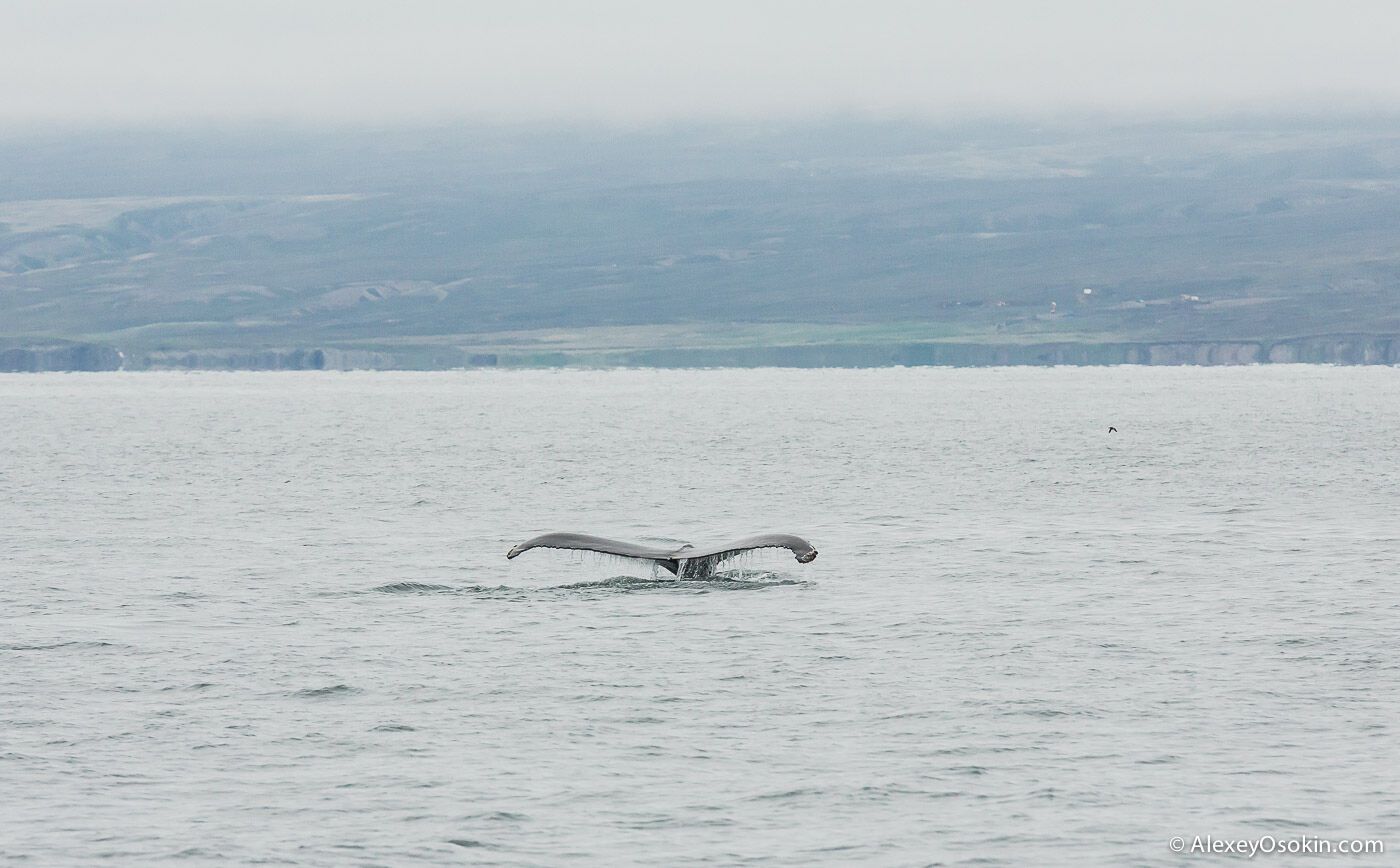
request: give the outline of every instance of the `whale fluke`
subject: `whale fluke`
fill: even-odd
[[[614,556],[652,561],[675,575],[689,577],[709,575],[719,563],[751,550],[766,548],[787,548],[799,563],[809,563],[817,557],[817,550],[806,540],[791,534],[759,534],[719,545],[699,548],[686,544],[675,547],[658,547],[620,541],[579,533],[549,533],[532,538],[513,547],[506,555],[509,560],[533,548],[546,548],[591,551]]]

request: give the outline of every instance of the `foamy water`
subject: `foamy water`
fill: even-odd
[[[1167,848],[1171,836],[1381,838],[1400,850],[1400,587],[1400,370],[1282,368],[0,375],[0,717],[0,857],[38,865],[125,863],[656,865],[1191,864]],[[801,533],[822,553],[805,567],[783,552],[762,553],[713,581],[668,581],[645,566],[537,550],[507,562],[510,545],[548,530],[576,530],[640,541],[712,542],[763,530]]]

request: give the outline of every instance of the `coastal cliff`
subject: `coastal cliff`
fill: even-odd
[[[966,342],[818,343],[780,346],[664,347],[612,351],[576,348],[540,351],[501,347],[487,353],[475,348],[443,347],[407,352],[328,348],[251,349],[131,352],[96,344],[50,344],[0,348],[0,372],[150,370],[353,370],[578,367],[793,367],[798,368],[920,366],[986,367],[991,366],[1189,365],[1204,366],[1301,363],[1347,365],[1400,365],[1400,336],[1330,335],[1259,341],[1082,342],[1076,341],[1011,344]]]
[[[1299,363],[1351,365],[1400,364],[1400,337],[1350,335],[1298,338],[1272,341],[1126,342],[1056,342],[1021,344],[994,344],[954,342],[920,342],[883,345],[839,344],[766,347],[656,349],[617,354],[603,363],[648,367],[777,367],[990,366],[1115,365],[1195,365],[1202,366]],[[503,357],[502,364],[512,364],[512,360]]]
[[[122,369],[124,360],[122,353],[112,347],[85,343],[56,342],[45,344],[30,344],[8,347],[0,345],[0,372],[83,371],[112,371]]]
[[[294,348],[290,349],[262,349],[258,350],[218,349],[183,351],[162,351],[143,354],[136,359],[136,364],[145,369],[160,370],[170,369],[183,370],[325,370],[390,369],[401,367],[394,355],[368,351],[327,348]]]

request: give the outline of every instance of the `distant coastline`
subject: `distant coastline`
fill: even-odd
[[[442,370],[476,368],[634,367],[639,368],[823,368],[1047,366],[1153,365],[1158,366],[1232,366],[1257,364],[1400,365],[1400,335],[1345,334],[1284,338],[1275,340],[1110,342],[1054,341],[1019,343],[984,343],[968,341],[940,341],[813,343],[795,345],[552,350],[540,352],[522,348],[492,351],[469,347],[430,347],[403,351],[311,347],[128,352],[110,345],[76,342],[0,344],[0,372],[35,372],[149,370]]]
[[[20,136],[0,141],[0,165],[22,167],[0,177],[0,370],[285,370],[600,367],[834,367],[1040,365],[1399,364],[1400,254],[1391,237],[1400,206],[1400,118],[1329,116],[1157,121],[962,122],[845,120],[675,127],[519,129],[477,125],[290,132],[272,127],[73,132],[60,140]]]

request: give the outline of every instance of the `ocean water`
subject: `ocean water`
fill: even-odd
[[[1400,839],[1400,370],[1285,366],[1250,368],[0,375],[0,861],[17,864],[656,865],[1192,864],[1167,847],[1172,836],[1380,839],[1390,860]],[[550,529],[700,543],[769,530],[804,534],[822,553],[808,566],[779,551],[756,555],[711,581],[676,582],[633,562],[537,550],[507,562],[510,545]]]

